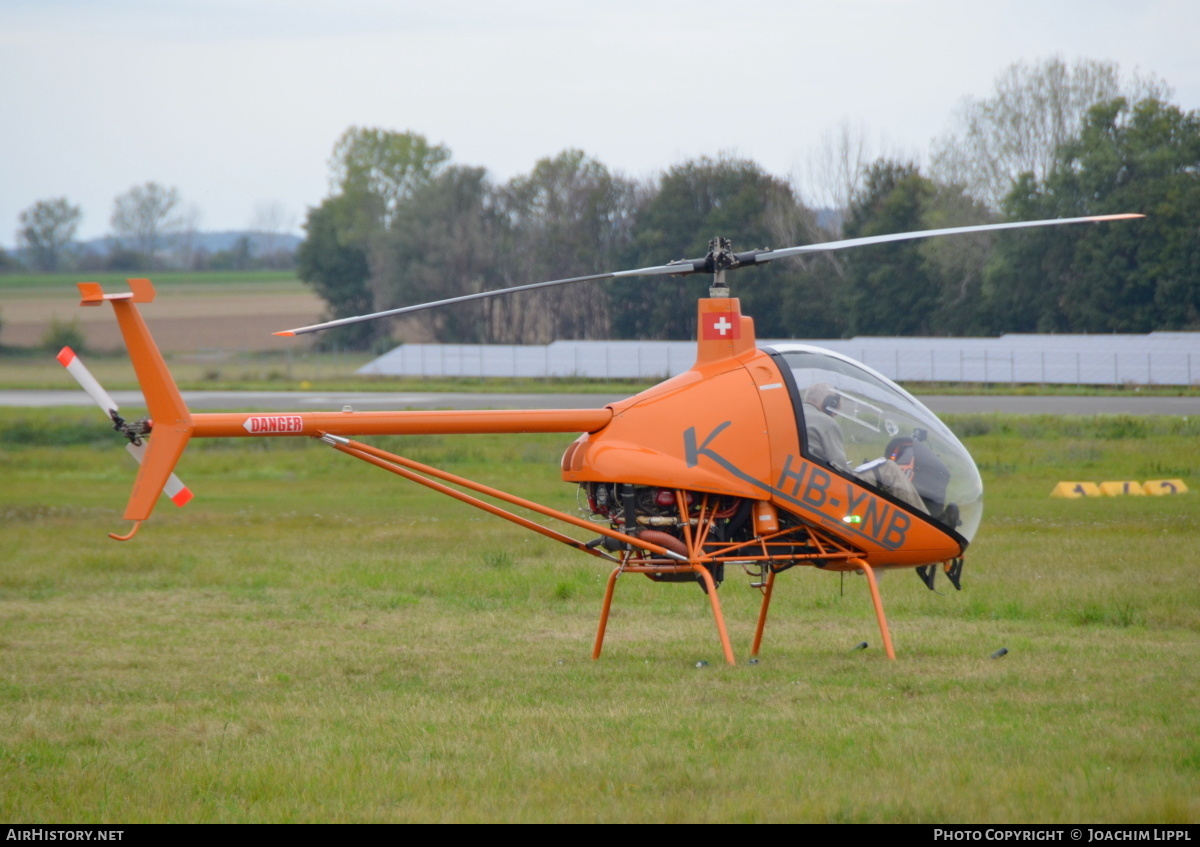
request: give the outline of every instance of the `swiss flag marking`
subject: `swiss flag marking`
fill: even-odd
[[[738,314],[730,312],[704,312],[702,328],[702,340],[728,340],[740,338],[740,323]]]

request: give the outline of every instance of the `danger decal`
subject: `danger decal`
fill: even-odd
[[[252,416],[247,418],[243,426],[250,434],[286,434],[303,432],[304,428],[303,418],[299,415],[275,415],[271,416]]]

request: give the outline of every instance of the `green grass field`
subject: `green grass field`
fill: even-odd
[[[132,464],[88,411],[0,411],[0,818],[13,822],[480,821],[686,821],[1195,822],[1200,819],[1200,588],[1198,495],[1056,501],[1047,496],[1056,481],[1197,477],[1199,422],[1156,418],[1053,419],[982,416],[954,420],[986,477],[986,516],[964,570],[964,591],[933,595],[905,570],[881,581],[899,660],[884,659],[864,581],[797,568],[781,575],[759,665],[746,664],[759,594],[733,573],[720,592],[740,665],[724,667],[705,597],[696,587],[622,577],[602,659],[592,662],[590,650],[607,570],[602,564],[310,442],[203,442],[190,446],[179,468],[197,498],[183,511],[164,502],[133,542],[111,542],[133,477]],[[570,510],[576,498],[555,469],[567,436],[380,439],[402,453]]]

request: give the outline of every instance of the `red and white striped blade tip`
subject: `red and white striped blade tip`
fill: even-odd
[[[119,411],[118,405],[94,377],[70,347],[63,347],[56,358],[67,370],[86,392],[106,414]]]

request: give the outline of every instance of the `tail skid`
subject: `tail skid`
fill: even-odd
[[[194,430],[194,422],[161,354],[135,304],[152,302],[156,293],[149,279],[129,279],[130,292],[105,295],[98,283],[79,283],[83,306],[99,306],[106,301],[111,303],[150,413],[152,433],[148,440],[124,515],[125,520],[136,521],[128,535],[109,534],[115,540],[127,540],[133,537],[141,523],[150,516],[161,492],[169,488],[168,494],[179,506],[179,491],[173,471]]]

